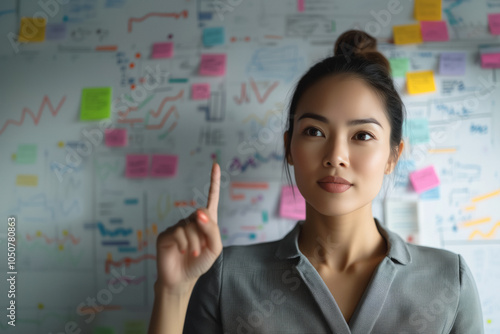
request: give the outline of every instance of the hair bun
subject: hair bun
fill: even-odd
[[[387,73],[390,73],[390,63],[384,55],[377,51],[377,40],[373,37],[365,32],[360,30],[348,30],[340,35],[337,40],[334,47],[334,56],[338,56],[343,55],[347,57],[351,56],[356,56],[363,57],[368,60],[383,66]]]

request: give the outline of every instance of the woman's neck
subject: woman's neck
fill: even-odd
[[[333,270],[337,272],[345,272],[350,270],[355,266],[377,258],[385,256],[387,252],[387,243],[378,230],[371,211],[371,203],[367,206],[347,215],[337,216],[324,216],[316,211],[306,203],[306,219],[301,229],[298,241],[299,249],[310,261],[317,268],[324,268],[327,270]]]

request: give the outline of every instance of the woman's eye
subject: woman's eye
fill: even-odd
[[[369,136],[373,138],[374,137],[370,134],[366,132],[361,132],[357,134],[356,135],[355,137],[360,138],[357,136],[361,135]],[[361,139],[361,141],[368,141],[369,139],[367,140]]]
[[[314,133],[319,132],[317,133],[321,133],[317,128],[311,127],[306,128],[303,132],[304,134],[309,135],[313,134],[312,136],[315,136]],[[309,131],[310,130],[312,131]]]

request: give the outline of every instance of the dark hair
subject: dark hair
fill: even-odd
[[[292,137],[296,107],[300,99],[306,90],[320,80],[326,77],[339,74],[347,74],[364,80],[377,94],[385,106],[386,115],[391,126],[390,140],[391,154],[397,159],[399,151],[398,147],[403,137],[403,125],[405,117],[405,110],[403,102],[394,86],[389,63],[386,57],[377,51],[377,41],[367,33],[357,30],[349,30],[340,35],[334,46],[334,56],[327,57],[314,65],[299,79],[290,102],[287,124],[288,140],[285,147],[284,165],[290,185],[292,184],[287,158],[290,153],[290,146]]]

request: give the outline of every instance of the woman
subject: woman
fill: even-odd
[[[289,109],[288,128],[284,134],[286,167],[293,165],[297,187],[306,201],[306,219],[297,222],[294,228],[280,240],[259,244],[222,247],[217,221],[220,169],[215,162],[212,168],[211,185],[207,208],[201,208],[159,235],[157,243],[158,278],[155,284],[155,300],[149,333],[448,333],[484,333],[482,311],[474,279],[462,256],[450,251],[406,243],[400,236],[384,227],[372,214],[372,202],[379,192],[385,175],[392,173],[403,150],[402,129],[404,118],[404,106],[393,84],[387,59],[376,51],[376,39],[361,31],[348,31],[339,37],[334,50],[335,56],[327,58],[313,66],[298,82]]]

